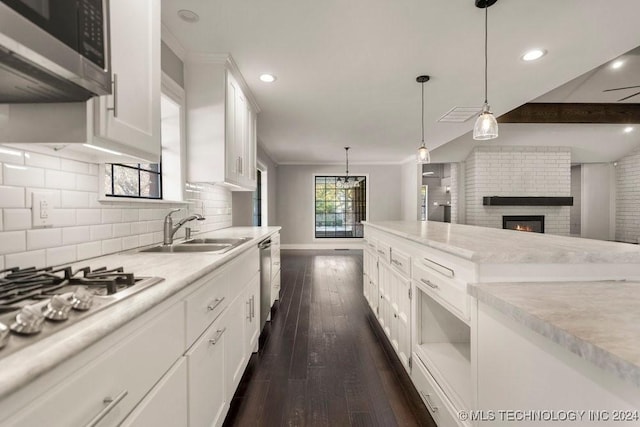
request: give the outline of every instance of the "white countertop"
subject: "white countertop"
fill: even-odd
[[[615,375],[640,387],[640,282],[602,281],[604,282],[567,282],[480,284],[469,286],[469,293],[513,320],[522,324],[606,371]]]
[[[480,264],[535,263],[565,264],[600,263],[623,264],[640,263],[640,245],[604,241],[546,234],[532,233],[475,226],[425,221],[374,221],[364,223],[366,225],[469,260]]]
[[[145,289],[50,336],[5,357],[0,359],[0,398],[25,385],[130,321],[183,289],[187,286],[256,244],[266,237],[279,231],[282,227],[232,227],[198,235],[197,237],[251,237],[251,240],[223,254],[201,253],[140,253],[138,249],[78,262],[71,265],[75,268],[90,266],[94,268],[105,266],[110,267],[123,266],[125,271],[133,273],[137,276],[156,276],[165,278],[162,282]]]

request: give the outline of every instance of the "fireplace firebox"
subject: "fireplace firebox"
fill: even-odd
[[[511,230],[531,232],[544,233],[544,215],[534,216],[530,216],[518,215],[516,216],[503,216],[503,229],[507,229]]]

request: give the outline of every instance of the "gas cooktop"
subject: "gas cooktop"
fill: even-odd
[[[161,282],[164,278],[152,277],[136,277],[131,273],[124,272],[122,267],[109,269],[105,267],[94,269],[87,267],[73,271],[71,267],[55,268],[50,267],[38,269],[33,268],[11,268],[0,271],[0,358],[12,353],[30,344],[53,334],[72,324],[156,283]]]

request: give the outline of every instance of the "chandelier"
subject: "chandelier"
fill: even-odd
[[[360,182],[357,177],[353,176],[349,176],[349,172],[348,165],[349,167],[348,152],[350,148],[349,146],[345,147],[344,146],[346,158],[346,169],[344,177],[338,177],[336,184],[337,188],[349,189],[358,187],[360,186]]]

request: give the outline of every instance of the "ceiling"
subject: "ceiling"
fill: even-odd
[[[473,0],[327,0],[320,2],[297,0],[162,0],[163,24],[189,52],[231,53],[261,108],[258,123],[258,141],[278,164],[343,162],[344,146],[351,145],[350,160],[354,163],[400,163],[413,155],[420,142],[420,84],[414,80],[419,74],[431,74],[431,80],[425,84],[425,138],[435,161],[447,162],[463,159],[474,144],[469,134],[474,120],[461,123],[437,123],[438,118],[454,107],[479,107],[483,100],[483,43],[484,11],[475,7]],[[489,101],[496,116],[537,98],[547,102],[577,102],[583,96],[595,103],[603,93],[586,88],[601,83],[599,72],[573,80],[636,47],[640,39],[640,3],[636,0],[613,0],[587,3],[582,0],[501,1],[489,9]],[[619,130],[620,125],[600,125],[602,134],[587,130],[593,125],[531,125],[505,124],[500,126],[501,137],[492,144],[521,144],[568,145],[564,142],[593,140],[593,145],[577,146],[576,151],[591,161],[605,161],[619,151],[597,148]],[[538,61],[526,63],[519,58],[532,47],[543,47],[549,53]],[[200,15],[199,23],[189,24],[176,17],[179,9],[191,9]],[[277,82],[268,85],[259,81],[258,76],[266,71],[277,75]],[[573,88],[552,90],[572,80]]]

